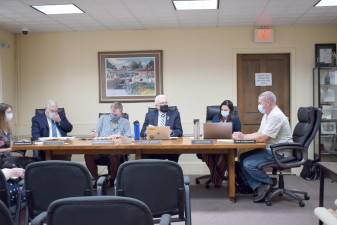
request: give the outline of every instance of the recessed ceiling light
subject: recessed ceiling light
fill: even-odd
[[[321,0],[317,3],[316,3],[315,7],[328,6],[337,6],[337,0]]]
[[[218,0],[172,0],[175,8],[177,10],[200,10],[217,9],[218,7]]]
[[[65,4],[61,5],[40,5],[32,6],[32,7],[45,14],[73,14],[84,13],[83,11],[76,6],[72,4]]]

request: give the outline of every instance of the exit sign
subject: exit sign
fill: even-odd
[[[273,33],[273,29],[269,28],[257,28],[259,29],[255,29],[254,36],[254,42],[259,43],[272,43],[273,41],[274,36]]]

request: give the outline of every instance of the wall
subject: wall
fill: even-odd
[[[297,122],[296,113],[299,106],[307,106],[312,105],[312,69],[314,65],[314,43],[337,43],[337,31],[336,26],[301,26],[275,27],[275,40],[273,44],[253,44],[253,27],[235,27],[191,29],[149,30],[125,31],[52,33],[37,33],[24,36],[18,34],[18,105],[19,113],[17,127],[18,134],[29,134],[34,108],[43,107],[47,99],[57,99],[60,105],[66,108],[67,115],[74,125],[73,135],[88,134],[91,129],[95,127],[98,112],[105,112],[109,110],[109,104],[98,104],[98,68],[97,51],[120,51],[158,49],[163,49],[164,93],[168,95],[170,104],[178,106],[181,114],[184,133],[191,133],[193,118],[205,119],[205,105],[218,104],[223,100],[228,98],[236,102],[236,53],[264,53],[287,52],[291,53],[291,117],[292,127]],[[130,114],[130,120],[143,120],[147,107],[153,103],[130,103],[125,105],[125,111]],[[198,166],[203,164],[192,156],[184,156],[181,162],[192,173],[205,170]]]

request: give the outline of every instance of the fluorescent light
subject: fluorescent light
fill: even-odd
[[[61,5],[40,5],[32,6],[32,7],[45,14],[73,14],[84,13],[83,11],[76,6],[72,4],[65,4]]]
[[[337,0],[322,0],[318,2],[315,6],[315,7],[328,6],[337,6]]]
[[[217,9],[218,7],[218,0],[173,0],[173,4],[174,4],[176,10],[200,10]]]

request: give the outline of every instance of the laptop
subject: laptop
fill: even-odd
[[[148,126],[147,129],[146,134],[147,134],[146,138],[149,140],[165,140],[170,139],[170,134],[171,132],[170,127],[162,127],[152,126]]]
[[[217,123],[204,123],[203,125],[203,129],[204,139],[232,139],[232,124],[233,123],[229,122],[224,123],[221,122]]]

